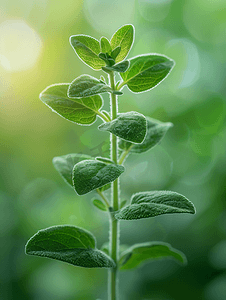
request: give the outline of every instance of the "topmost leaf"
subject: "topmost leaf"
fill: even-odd
[[[86,64],[95,70],[101,70],[102,67],[105,66],[105,62],[97,55],[101,52],[100,50],[100,46],[99,41],[94,38],[91,37],[86,35],[75,35],[70,37],[70,43],[73,48],[80,59]]]
[[[134,26],[130,24],[129,25],[125,25],[120,28],[116,31],[112,37],[110,42],[111,46],[112,49],[116,49],[115,48],[120,46],[121,48],[121,50],[116,59],[115,58],[116,63],[121,61],[125,59],[129,52],[132,46],[134,39]]]

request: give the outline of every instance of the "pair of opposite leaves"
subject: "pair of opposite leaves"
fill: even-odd
[[[151,89],[157,85],[168,76],[174,65],[172,60],[162,55],[152,54],[146,54],[129,59],[129,68],[123,73],[117,70],[123,80],[119,85],[117,90],[114,90],[103,81],[88,75],[82,75],[74,80],[70,83],[59,84],[55,84],[48,87],[40,94],[40,99],[55,112],[66,119],[75,123],[85,125],[90,125],[95,121],[97,116],[103,117],[101,110],[103,105],[103,101],[100,94],[106,92],[120,94],[120,90],[125,84],[133,92],[143,92]],[[107,64],[98,56],[101,50],[99,41],[91,37],[84,35],[75,35],[70,38],[71,45],[81,60],[95,70],[100,70]],[[115,60],[119,62],[127,56],[132,46],[134,38],[134,27],[131,25],[126,25],[117,30],[109,43],[110,50],[119,47],[121,49]],[[101,41],[107,41],[107,38],[102,38]],[[104,51],[108,49],[106,45]]]

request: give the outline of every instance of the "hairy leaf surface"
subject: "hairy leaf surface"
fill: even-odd
[[[122,140],[119,141],[119,148],[123,149],[124,150],[128,150],[130,147],[130,152],[138,153],[142,153],[145,152],[149,150],[159,143],[160,143],[163,138],[168,130],[170,128],[174,125],[173,124],[169,122],[164,123],[154,119],[147,117],[146,116],[147,124],[147,133],[144,140],[141,144],[133,144],[129,142]]]
[[[73,187],[72,177],[72,173],[74,165],[83,160],[89,160],[87,159],[95,160],[91,156],[83,154],[69,154],[61,156],[55,157],[54,157],[52,162],[55,168],[60,174],[65,181],[66,182],[71,186]]]
[[[149,243],[137,244],[136,244],[128,249],[124,252],[123,252],[119,261],[121,271],[122,270],[126,270],[135,268],[146,262],[163,259],[173,259],[178,262],[184,264],[187,262],[185,255],[181,252],[173,248],[169,244],[161,242],[147,242]]]
[[[129,52],[132,46],[134,39],[134,26],[130,24],[129,25],[125,25],[120,28],[116,31],[112,37],[110,42],[112,50],[113,49],[115,49],[117,47],[121,47],[121,49],[115,60],[117,62],[119,62],[125,59]]]
[[[100,50],[100,45],[98,40],[89,36],[80,34],[82,35],[74,35],[70,37],[70,43],[76,53],[81,60],[86,64],[95,70],[101,70],[101,67],[105,66],[105,63],[98,56],[98,55],[101,51]]]
[[[102,37],[100,41],[101,48],[101,52],[104,53],[108,53],[110,55],[112,50],[111,47],[110,43],[107,38],[103,37]]]
[[[139,56],[129,59],[130,65],[129,69],[124,73],[120,74],[123,80],[123,84],[127,84],[128,88],[133,92],[137,93],[147,91],[153,88],[157,85],[164,79],[165,79],[174,66],[174,61],[165,56],[161,55],[151,54],[144,54],[146,55]]]
[[[101,108],[103,104],[101,96],[97,95],[85,98],[76,99],[68,98],[67,93],[69,86],[68,82],[64,84],[55,84],[48,87],[40,94],[40,100],[44,103],[49,107],[55,112],[64,118],[75,123],[85,125],[90,125],[96,121],[96,118],[99,113],[99,109]]]
[[[126,206],[119,211],[115,216],[117,219],[128,220],[133,220],[153,217],[164,214],[181,213],[188,213],[195,214],[195,208],[193,204],[184,196],[175,192],[169,191],[152,191],[150,192],[143,192],[137,193],[133,195],[131,200],[131,204]]]
[[[68,92],[68,97],[71,98],[80,98],[87,97],[107,92],[112,92],[112,88],[107,85],[101,81],[89,75],[81,75],[73,81],[72,82],[69,87]]]
[[[122,47],[118,46],[113,50],[111,52],[111,56],[115,61],[116,58],[119,54],[121,50],[121,48]]]
[[[125,140],[130,141],[134,143],[140,143],[144,140],[146,133],[147,127],[147,123],[146,119],[142,114],[135,112],[129,112],[125,113],[122,113],[115,119],[109,122],[100,125],[98,128],[103,131],[108,131],[121,138]]]
[[[51,227],[38,231],[27,243],[25,249],[26,254],[50,258],[58,260],[77,266],[89,268],[110,268],[114,266],[113,260],[103,252],[96,248],[96,242],[94,236],[89,232],[81,228],[74,226],[64,225],[62,226],[55,226]]]
[[[94,161],[90,160],[84,160],[75,165],[73,169],[73,183],[75,190],[79,195],[83,195],[114,181],[116,179],[124,172],[124,168],[125,167],[113,164],[108,164],[95,160]]]

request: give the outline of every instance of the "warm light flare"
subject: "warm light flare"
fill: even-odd
[[[6,71],[14,72],[26,70],[32,68],[35,64],[40,54],[42,46],[42,41],[38,34],[27,24],[21,20],[8,20],[0,24],[0,64]]]

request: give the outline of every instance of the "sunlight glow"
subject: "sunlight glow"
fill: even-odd
[[[42,47],[42,43],[41,39],[37,33],[27,24],[21,20],[8,20],[0,24],[0,64],[6,71],[14,72],[26,70],[32,68],[35,64],[41,52]]]

